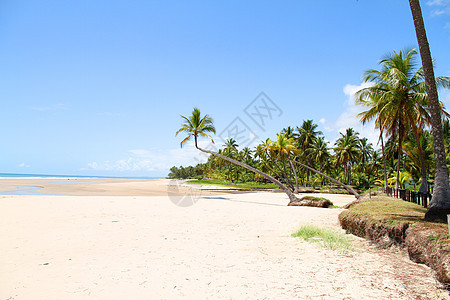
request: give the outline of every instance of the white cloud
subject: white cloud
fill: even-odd
[[[439,95],[439,99],[444,105],[447,111],[449,111],[450,107],[450,92],[441,92]]]
[[[39,111],[41,112],[46,111],[64,110],[68,108],[67,107],[66,104],[61,103],[57,103],[49,106],[35,106],[29,107],[30,110]]]
[[[355,85],[347,84],[343,89],[344,94],[348,96],[344,104],[344,112],[340,114],[340,115],[335,122],[330,122],[324,119],[319,121],[327,132],[334,136],[334,140],[329,145],[333,145],[335,141],[339,136],[339,132],[344,132],[348,128],[352,128],[359,132],[360,137],[366,137],[376,148],[379,136],[379,131],[374,129],[374,123],[372,122],[367,123],[363,126],[360,119],[357,115],[367,109],[366,107],[355,104],[355,93],[361,89],[373,85],[373,83],[363,83],[359,85]]]
[[[20,163],[18,166],[18,167],[23,168],[28,168],[31,166],[25,163]]]
[[[427,5],[434,8],[431,13],[433,17],[434,16],[438,16],[446,14],[450,14],[450,0],[432,0],[427,2]]]
[[[199,163],[203,163],[207,161],[208,155],[198,150],[192,145],[187,145],[181,148],[165,150],[151,149],[133,149],[128,151],[123,158],[114,161],[92,162],[88,163],[86,169],[90,170],[103,171],[130,172],[153,172],[165,175],[172,166],[181,166],[195,165]],[[199,141],[199,147],[211,150],[215,150],[213,144],[211,144],[207,141]]]
[[[427,2],[427,5],[430,6],[441,6],[450,4],[450,0],[431,0]]]

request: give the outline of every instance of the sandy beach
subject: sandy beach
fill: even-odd
[[[300,225],[310,223],[340,231],[337,215],[343,210],[286,206],[288,199],[285,194],[266,192],[233,194],[222,191],[209,191],[186,187],[169,180],[134,180],[110,179],[101,181],[82,180],[77,182],[2,180],[0,186],[2,192],[27,186],[39,186],[39,192],[51,195],[0,195],[0,299],[449,299],[448,294],[434,278],[433,273],[428,267],[411,262],[404,251],[377,249],[364,240],[353,236],[354,250],[346,253],[326,249],[290,236]],[[322,195],[341,206],[355,199],[349,195]],[[176,206],[188,200],[194,205]]]

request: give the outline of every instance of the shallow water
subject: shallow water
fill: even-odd
[[[42,187],[36,186],[29,186],[15,185],[11,185],[11,187],[17,187],[16,189],[12,189],[7,191],[0,191],[0,195],[47,195],[57,195],[55,194],[49,194],[38,192],[38,190],[42,189]]]

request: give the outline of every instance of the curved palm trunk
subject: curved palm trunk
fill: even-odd
[[[229,162],[242,167],[258,174],[269,180],[279,186],[288,196],[290,200],[290,202],[294,202],[298,200],[296,196],[291,192],[292,191],[279,181],[271,176],[244,163],[238,161],[223,155],[215,152],[203,149],[197,146],[197,138],[195,141],[195,145],[197,149],[201,151],[221,158]]]
[[[336,183],[342,186],[350,192],[356,196],[357,200],[360,196],[356,191],[349,186],[346,185],[326,175],[325,174],[314,169],[297,161],[293,160],[293,162],[294,162],[305,168],[314,172],[326,178],[331,181]]]
[[[420,5],[419,0],[409,0],[414,22],[424,73],[426,86],[429,99],[431,120],[432,133],[434,142],[435,168],[435,187],[432,199],[428,207],[428,211],[425,215],[425,220],[434,220],[439,219],[446,220],[446,216],[450,211],[450,198],[449,175],[446,160],[442,127],[441,109],[439,104],[431,54],[427,38]]]

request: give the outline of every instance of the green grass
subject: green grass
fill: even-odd
[[[426,213],[426,208],[424,208],[419,205],[398,199],[391,198],[386,196],[377,196],[369,200],[354,205],[351,209],[342,213],[344,215],[348,214],[356,217],[360,216],[375,221],[380,221],[393,224],[404,223],[409,223],[409,224],[423,221],[424,214]]]
[[[350,237],[344,234],[336,232],[332,230],[319,227],[311,224],[301,226],[299,230],[292,234],[293,237],[300,237],[309,242],[315,243],[319,243],[320,246],[327,249],[338,250],[336,251],[345,252],[353,250],[352,242]]]
[[[201,180],[190,180],[186,181],[186,183],[191,184],[212,185],[245,189],[279,189],[279,188],[276,184],[270,183],[248,182],[242,182],[232,183],[229,181],[221,179],[205,179]]]

